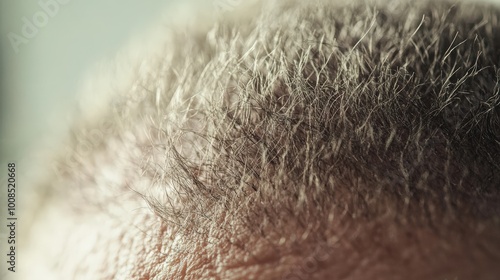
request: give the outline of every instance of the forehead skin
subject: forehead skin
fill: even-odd
[[[228,16],[175,29],[166,28],[160,54],[143,54],[126,89],[113,95],[104,112],[74,124],[65,152],[58,158],[55,175],[39,186],[47,190],[42,212],[36,214],[25,253],[30,270],[43,279],[477,279],[494,279],[500,272],[500,217],[499,213],[500,155],[500,35],[499,10],[488,5],[420,1],[416,3],[396,2],[274,1],[257,4],[248,16]]]

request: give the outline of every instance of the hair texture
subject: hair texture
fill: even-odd
[[[112,214],[113,205],[120,205],[125,198],[101,194],[96,189],[110,187],[112,179],[97,180],[103,166],[125,166],[118,188],[132,190],[126,195],[142,197],[169,230],[164,239],[172,240],[163,277],[174,278],[180,275],[193,279],[201,277],[291,279],[330,278],[337,279],[435,279],[430,270],[409,274],[412,263],[440,263],[447,269],[459,269],[463,261],[479,268],[482,260],[499,261],[500,121],[500,10],[490,5],[439,1],[365,1],[271,1],[258,4],[250,17],[240,16],[236,10],[212,22],[166,30],[162,55],[144,59],[128,92],[120,93],[103,116],[104,124],[88,123],[76,126],[70,159],[66,158],[60,163],[61,178],[86,203],[74,203],[79,212],[92,212],[90,205]],[[317,246],[332,248],[327,259],[318,262],[320,268],[294,273],[289,271],[298,263],[314,254]],[[83,153],[76,148],[81,142],[91,143],[89,152]],[[273,274],[266,274],[276,266],[284,268]],[[466,277],[476,275],[473,269],[462,273]],[[377,262],[385,262],[389,268],[378,268]],[[92,131],[100,131],[100,137],[92,137]],[[319,273],[330,268],[330,274]]]

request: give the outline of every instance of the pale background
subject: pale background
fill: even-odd
[[[9,31],[21,35],[23,24],[22,18],[25,17],[31,20],[34,14],[42,10],[38,2],[47,2],[51,0],[0,0],[0,59],[1,119],[0,156],[2,163],[6,161],[25,162],[46,137],[60,131],[60,123],[74,107],[75,96],[93,65],[99,61],[113,59],[115,53],[126,44],[136,35],[144,32],[163,18],[169,16],[169,11],[175,8],[176,0],[148,0],[144,1],[132,0],[66,0],[67,4],[59,6],[59,10],[53,17],[49,17],[48,23],[37,31],[35,38],[29,39],[28,44],[20,44],[18,53],[15,52],[8,37]]]

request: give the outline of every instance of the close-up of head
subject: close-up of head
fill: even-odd
[[[293,0],[249,1],[215,0],[216,11],[191,10],[185,17],[159,26],[148,48],[134,50],[121,74],[94,77],[102,87],[88,91],[87,101],[76,111],[56,148],[46,152],[47,163],[36,166],[39,176],[32,183],[35,190],[24,205],[18,251],[18,279],[208,279],[359,280],[434,279],[439,280],[500,279],[500,5],[493,1],[323,0],[303,1]]]

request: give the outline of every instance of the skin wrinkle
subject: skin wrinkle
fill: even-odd
[[[340,1],[261,1],[243,17],[236,11],[209,23],[200,18],[191,25],[164,30],[165,40],[158,55],[147,54],[136,64],[129,91],[117,93],[104,107],[108,110],[75,123],[67,148],[69,152],[58,159],[56,174],[45,182],[51,193],[34,224],[30,244],[57,248],[53,256],[44,258],[31,249],[31,264],[39,270],[50,267],[50,279],[462,279],[496,279],[500,257],[500,161],[500,85],[500,42],[499,9],[483,4],[421,1],[417,3],[376,1],[344,3]],[[60,235],[50,235],[44,222],[62,227]]]

